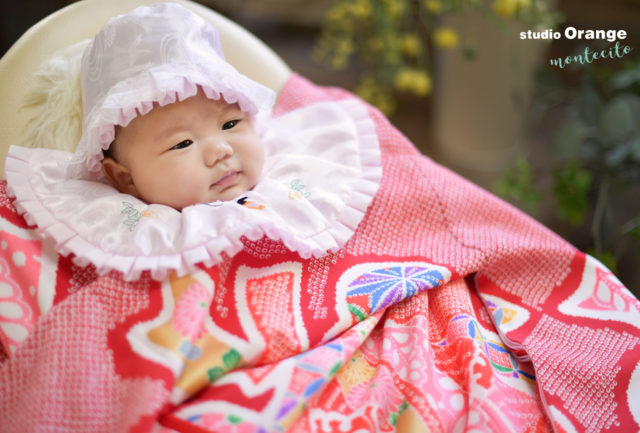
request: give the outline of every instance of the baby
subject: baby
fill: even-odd
[[[116,127],[116,138],[109,148],[102,163],[103,173],[119,191],[132,195],[148,203],[164,204],[179,210],[192,204],[230,200],[253,188],[257,182],[264,164],[264,151],[250,116],[243,112],[237,105],[207,98],[201,90],[196,95],[182,101],[163,106],[156,104],[150,112],[134,119],[125,127]]]
[[[75,153],[13,147],[8,156],[8,187],[16,193],[16,203],[26,211],[29,218],[51,236],[64,254],[73,253],[78,264],[92,263],[101,274],[115,269],[134,281],[146,270],[159,280],[173,272],[192,272],[198,264],[212,265],[241,251],[243,239],[256,240],[264,236],[283,242],[286,248],[306,258],[338,250],[352,235],[377,192],[382,174],[380,149],[374,125],[364,104],[352,98],[342,101],[321,101],[269,118],[276,92],[242,75],[224,59],[217,30],[209,22],[174,2],[140,7],[109,20],[84,51],[81,63],[83,118],[82,134]]]
[[[100,167],[103,174],[120,192],[129,194],[147,203],[163,204],[179,210],[194,204],[231,200],[252,189],[258,181],[264,164],[264,151],[254,125],[253,115],[260,109],[269,109],[275,100],[273,92],[239,73],[225,61],[215,28],[183,7],[170,3],[162,3],[149,7],[143,7],[110,20],[96,37],[83,58],[82,76],[85,119],[84,131],[80,146],[94,152],[91,170],[96,170],[95,162],[104,155]],[[91,141],[97,129],[91,125],[97,121],[100,152]],[[121,110],[116,119],[106,111],[119,105]],[[131,100],[134,106],[122,108],[122,98]]]
[[[7,160],[7,188],[16,198],[11,203],[0,187],[0,424],[7,431],[41,431],[52,425],[68,431],[290,431],[308,431],[338,425],[345,431],[417,430],[535,431],[637,431],[640,378],[638,303],[610,272],[522,214],[422,156],[383,116],[336,89],[323,89],[293,75],[281,93],[278,114],[255,130],[256,113],[272,108],[275,93],[241,75],[223,59],[215,29],[179,5],[164,4],[140,8],[109,21],[84,53],[82,74],[84,122],[77,153],[11,146]],[[574,372],[590,372],[576,382]]]

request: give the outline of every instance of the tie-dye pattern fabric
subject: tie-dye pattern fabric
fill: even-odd
[[[381,188],[352,238],[335,254],[305,260],[273,240],[244,241],[243,251],[215,266],[159,282],[146,275],[134,282],[126,282],[115,272],[100,277],[92,266],[80,268],[68,257],[61,257],[18,215],[0,183],[0,430],[10,432],[469,432],[628,432],[640,430],[640,303],[608,270],[520,212],[424,157],[378,112],[371,108],[384,159]],[[294,75],[280,96],[275,115],[318,101],[352,97],[342,90],[317,87]]]

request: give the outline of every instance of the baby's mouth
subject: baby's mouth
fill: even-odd
[[[233,184],[236,183],[239,173],[238,171],[232,170],[231,171],[225,172],[222,177],[212,184],[211,187],[225,187]]]

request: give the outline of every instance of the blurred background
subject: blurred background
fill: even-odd
[[[640,2],[633,0],[376,0],[201,0],[197,1],[233,19],[264,41],[295,71],[319,84],[346,87],[380,108],[423,153],[524,210],[581,249],[603,261],[636,295],[640,297],[640,54]],[[73,2],[66,0],[0,0],[0,55],[5,53],[20,35],[41,18]],[[582,54],[587,46],[592,51],[614,48],[616,41],[566,39],[562,30],[569,25],[579,29],[625,30],[627,37],[618,41],[620,47],[629,45],[631,52],[620,57],[561,67],[551,65],[549,60]],[[559,39],[542,41],[519,38],[522,31],[540,32],[549,29],[563,34]]]

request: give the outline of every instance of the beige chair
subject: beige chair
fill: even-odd
[[[32,116],[31,109],[23,107],[26,95],[35,82],[34,73],[47,58],[57,50],[85,39],[92,38],[110,17],[129,11],[138,6],[156,3],[158,0],[84,0],[72,4],[48,16],[29,29],[9,50],[0,60],[0,155],[0,173],[4,173],[4,161],[9,145],[19,142],[28,121]],[[262,42],[242,27],[210,9],[188,0],[175,0],[212,22],[220,32],[224,51],[228,61],[241,72],[253,79],[279,92],[290,75],[291,71],[281,58]]]

